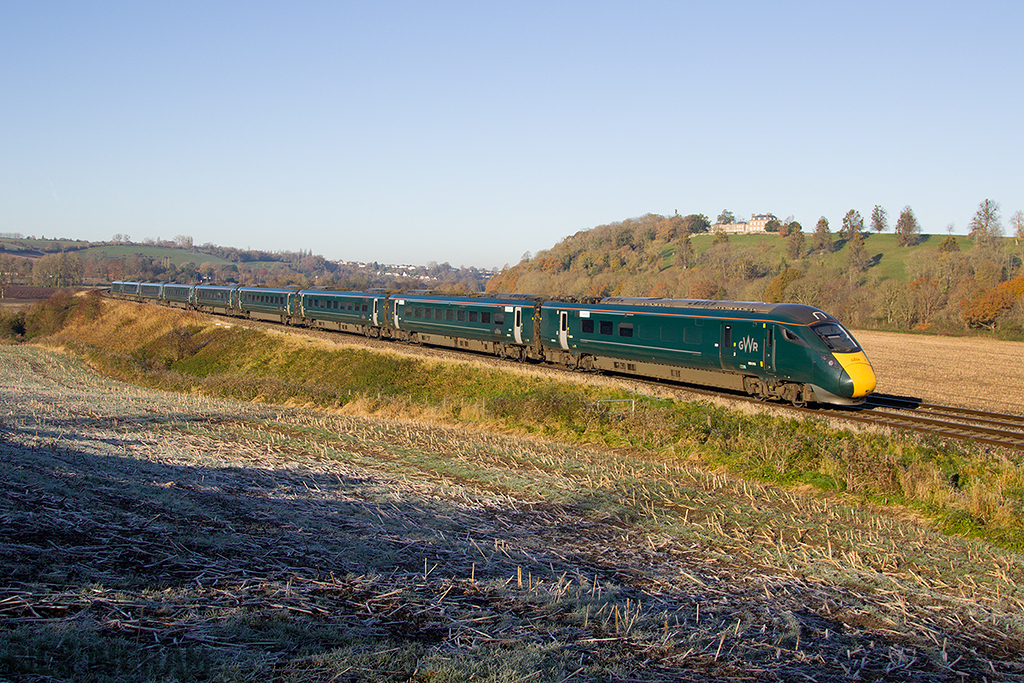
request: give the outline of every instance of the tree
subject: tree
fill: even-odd
[[[729,209],[724,209],[719,215],[716,222],[719,224],[731,224],[735,223],[735,216]]]
[[[896,225],[895,231],[898,237],[898,242],[899,246],[909,246],[915,244],[921,232],[920,226],[910,206],[905,206],[902,210]]]
[[[864,221],[861,215],[858,211],[852,209],[843,217],[842,230],[843,237],[848,240],[852,240],[854,233],[858,233],[862,232],[864,228]]]
[[[871,215],[871,229],[879,234],[883,232],[888,228],[887,219],[887,213],[885,209],[879,205],[875,205]]]
[[[970,229],[969,236],[977,245],[993,245],[998,238],[1002,236],[1003,231],[999,215],[999,204],[989,199],[985,199],[980,203],[977,211],[969,224]]]
[[[824,252],[831,252],[833,247],[832,235],[830,233],[828,220],[822,215],[817,222],[814,235],[814,249]]]
[[[705,233],[709,231],[711,224],[707,216],[703,214],[691,214],[684,217],[681,224],[680,229],[685,232],[691,234]]]
[[[692,284],[688,293],[689,299],[710,300],[720,298],[719,294],[724,292],[714,281],[707,279],[702,279]]]
[[[1010,220],[1010,225],[1015,231],[1015,238],[1019,240],[1024,238],[1024,211],[1018,210],[1013,215]]]
[[[32,274],[33,284],[37,286],[48,287],[65,287],[82,284],[83,266],[80,258],[77,254],[69,255],[63,252],[58,254],[49,254],[42,257],[33,264]]]
[[[778,303],[784,301],[785,291],[788,285],[797,280],[803,277],[803,272],[795,268],[787,267],[784,271],[771,280],[765,290],[763,297],[765,302],[770,303]]]
[[[804,235],[798,224],[791,224],[789,233],[787,237],[787,252],[791,259],[797,259],[801,257],[804,243]]]
[[[1024,296],[1024,275],[1019,275],[1015,278],[999,284],[993,288],[980,291],[974,296],[961,302],[962,317],[968,327],[977,328],[977,327],[995,329],[999,315],[1008,310],[1019,300]]]
[[[777,219],[773,218],[766,223],[765,228],[765,232],[779,233],[782,227],[782,223]]]
[[[684,232],[676,247],[676,263],[684,269],[688,268],[692,265],[694,253],[689,232]]]
[[[938,250],[941,253],[947,253],[961,251],[956,237],[952,235],[947,235],[939,245]]]
[[[868,257],[863,234],[858,230],[854,230],[847,243],[847,262],[850,268],[851,272],[858,273],[865,269],[868,263]]]

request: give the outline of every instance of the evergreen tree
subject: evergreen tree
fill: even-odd
[[[896,225],[895,231],[898,237],[898,242],[899,246],[909,246],[915,244],[921,232],[920,226],[910,206],[905,206],[902,210]]]
[[[828,221],[823,215],[817,222],[814,235],[814,249],[823,252],[831,252],[833,248],[833,242]]]

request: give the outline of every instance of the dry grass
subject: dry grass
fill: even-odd
[[[0,675],[20,680],[219,680],[412,681],[743,680],[1008,680],[1024,672],[1024,575],[1019,556],[825,499],[700,471],[671,460],[393,419],[369,419],[150,391],[97,378],[72,359],[32,347],[0,347],[0,576]]]
[[[871,331],[855,331],[855,336],[862,345],[876,371],[879,392],[916,397],[935,403],[1024,415],[1024,343],[973,337],[942,337]]]

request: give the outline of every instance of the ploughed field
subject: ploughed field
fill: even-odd
[[[935,533],[909,519],[879,516],[829,500],[692,470],[677,461],[406,421],[355,417],[146,390],[97,377],[77,360],[38,347],[0,347],[0,677],[16,681],[58,680],[533,681],[633,680],[1005,680],[1024,675],[1024,580],[1018,555]]]
[[[919,398],[932,403],[1024,415],[1024,343],[972,337],[944,337],[873,331],[855,331],[855,336],[864,349],[875,370],[878,381],[877,392]]]

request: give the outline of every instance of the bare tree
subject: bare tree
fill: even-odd
[[[971,221],[969,234],[970,238],[980,245],[992,245],[1004,234],[999,214],[999,204],[989,199],[985,199],[980,203],[977,211]]]

